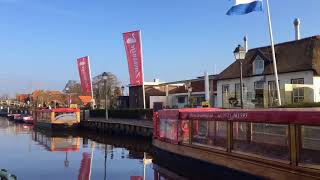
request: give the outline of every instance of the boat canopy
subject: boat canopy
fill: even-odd
[[[40,112],[52,112],[65,113],[69,113],[80,112],[80,109],[76,108],[78,109],[72,108],[57,108],[53,109],[42,109],[37,111]]]
[[[230,109],[208,108],[187,108],[185,109],[173,109],[163,110],[159,111],[159,118],[162,119],[190,120],[222,121],[247,122],[264,123],[287,124],[314,125],[320,125],[320,108],[312,108],[308,109],[296,108],[288,108],[266,109]]]

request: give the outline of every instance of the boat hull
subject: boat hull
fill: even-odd
[[[262,177],[268,179],[284,179],[297,180],[304,179],[308,180],[315,179],[319,179],[319,177],[302,172],[293,170],[286,167],[262,163],[257,161],[254,161],[234,156],[202,149],[197,148],[189,146],[173,144],[161,141],[157,139],[153,139],[153,146],[162,151],[164,151],[180,156],[193,159],[197,161],[208,163],[214,165],[221,166],[236,170],[250,174],[256,176]]]
[[[67,125],[69,124],[60,124],[48,123],[42,122],[38,122],[36,123],[35,124],[35,128],[40,129],[44,129],[52,131],[72,131],[77,130],[79,125],[77,124]]]
[[[33,124],[33,120],[23,120],[24,123],[29,124]]]
[[[153,163],[176,173],[182,175],[188,179],[199,179],[203,180],[222,179],[241,179],[250,180],[254,179],[255,180],[264,179],[266,178],[256,176],[229,168],[214,164],[194,158],[187,156],[181,155],[181,153],[175,153],[170,151],[165,147],[157,147],[154,142],[153,157]]]

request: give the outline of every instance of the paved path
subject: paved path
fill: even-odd
[[[107,121],[106,122],[105,118],[91,118],[91,117],[87,120],[90,121],[95,121],[111,123],[119,124],[123,124],[137,126],[149,128],[153,128],[153,122],[149,120],[145,120],[131,119],[118,119],[112,118]]]

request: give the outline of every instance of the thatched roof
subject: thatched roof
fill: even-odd
[[[279,44],[275,45],[275,49],[277,62],[278,73],[285,73],[303,71],[311,70],[314,71],[315,75],[320,75],[320,36],[314,36],[307,38],[303,39]],[[271,46],[262,47],[249,50],[243,63],[243,77],[248,77],[253,76],[253,70],[252,63],[255,58],[259,55],[265,62],[265,67],[264,71],[262,75],[266,75],[273,74],[273,67],[271,51]],[[237,60],[217,76],[217,80],[240,78],[240,73],[239,62]]]

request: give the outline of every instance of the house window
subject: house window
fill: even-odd
[[[264,106],[264,81],[258,81],[254,82],[254,88],[255,98],[254,100],[255,104],[255,108],[263,108]]]
[[[236,83],[235,86],[235,98],[241,97],[240,96],[240,83]]]
[[[196,99],[195,105],[197,106],[201,106],[203,104],[201,103],[205,101],[205,96],[203,95],[201,96],[197,96],[195,97]]]
[[[302,87],[296,87],[298,88],[293,88],[292,97],[293,103],[299,103],[304,101],[304,88]],[[298,78],[300,79],[293,79],[291,80],[291,84],[304,84],[304,79],[302,78]]]
[[[277,92],[276,85],[275,81],[269,81],[268,84],[268,101],[269,107],[276,106],[277,104]]]
[[[257,56],[253,63],[253,74],[255,75],[262,74],[264,70],[264,60],[259,56]]]
[[[229,103],[228,104],[229,94],[229,85],[222,85],[222,103],[223,107],[226,107]]]
[[[222,94],[226,96],[229,94],[229,85],[222,85]]]
[[[185,97],[184,96],[180,96],[176,99],[178,99],[178,103],[181,104],[185,103]]]
[[[264,87],[264,82],[262,81],[258,81],[254,82],[254,89],[262,89],[263,91]]]
[[[291,80],[291,84],[304,84],[304,78],[300,78],[296,79],[293,79]]]

